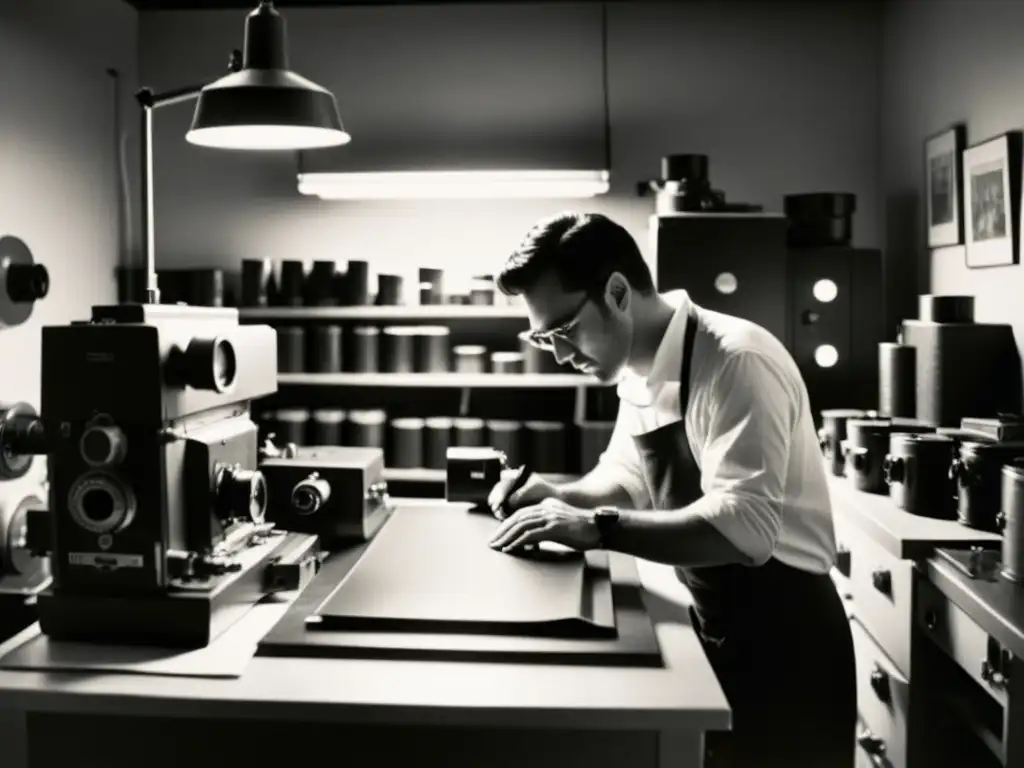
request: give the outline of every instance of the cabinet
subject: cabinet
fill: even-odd
[[[998,765],[977,739],[970,738],[939,702],[956,692],[940,649],[924,617],[936,615],[936,590],[929,579],[929,560],[940,547],[964,550],[977,545],[992,545],[998,537],[966,528],[955,522],[918,517],[902,511],[887,497],[858,491],[844,479],[829,475],[839,557],[833,577],[847,601],[855,645],[859,726],[857,736],[859,765],[881,768],[953,768]],[[964,630],[960,630],[978,650],[983,646],[978,629]],[[971,656],[971,671],[978,675],[982,661]]]
[[[841,407],[873,407],[878,395],[878,344],[886,338],[877,304],[881,291],[882,272],[881,251],[838,246],[818,248],[792,248],[787,245],[787,219],[781,215],[764,213],[679,214],[652,216],[650,224],[651,247],[657,262],[657,284],[660,291],[685,288],[699,306],[756,322],[783,342],[793,357],[807,385],[812,412]]]

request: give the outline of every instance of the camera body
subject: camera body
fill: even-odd
[[[250,417],[250,401],[276,391],[276,333],[266,325],[239,325],[237,309],[128,304],[93,308],[91,321],[43,328],[41,425],[49,458],[49,515],[30,517],[29,539],[49,552],[54,582],[39,598],[39,621],[44,632],[60,639],[204,646],[225,625],[217,614],[240,615],[220,608],[254,603],[278,580],[262,572],[281,560],[282,548],[315,549],[315,539],[276,531],[264,521],[267,501],[266,484],[258,468],[258,429]]]
[[[268,455],[260,465],[268,490],[268,520],[290,531],[317,534],[326,549],[369,541],[389,517],[392,509],[383,477],[384,463],[383,450],[376,448],[319,446],[293,448],[278,455]]]

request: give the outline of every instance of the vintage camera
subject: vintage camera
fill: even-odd
[[[36,621],[35,598],[50,582],[49,559],[37,555],[30,548],[27,534],[29,513],[46,514],[46,483],[44,462],[37,462],[35,454],[46,451],[41,439],[42,428],[35,410],[26,403],[0,403],[0,642]]]
[[[502,470],[507,467],[506,455],[499,450],[489,447],[453,447],[447,448],[446,459],[446,499],[451,502],[469,502],[474,510],[486,509],[489,493],[500,480]]]
[[[264,520],[268,489],[257,462],[257,428],[249,416],[250,401],[276,391],[276,334],[268,326],[239,324],[237,310],[183,305],[125,305],[93,307],[91,321],[42,329],[42,419],[49,460],[49,517],[30,517],[29,540],[50,553],[53,582],[38,598],[41,630],[55,639],[194,647],[206,645],[268,591],[300,588],[316,569],[317,537],[279,531]]]
[[[292,443],[280,450],[270,442],[263,448],[260,469],[266,480],[268,492],[268,520],[290,531],[317,534],[326,549],[369,541],[386,521],[393,510],[387,491],[387,483],[383,480],[384,458],[382,449],[332,446],[296,447]]]

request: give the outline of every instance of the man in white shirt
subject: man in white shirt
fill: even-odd
[[[534,225],[495,281],[505,294],[523,296],[531,319],[531,341],[600,381],[619,384],[620,409],[609,446],[594,469],[575,482],[555,486],[534,475],[507,503],[512,512],[498,528],[490,546],[508,552],[546,540],[580,549],[605,548],[674,566],[693,596],[692,618],[733,710],[733,731],[709,742],[708,765],[804,768],[852,768],[856,719],[854,660],[848,620],[828,574],[836,553],[827,482],[804,382],[790,354],[768,331],[750,322],[700,308],[683,292],[659,295],[634,239],[620,226],[599,214],[561,214]],[[492,504],[505,495],[510,480],[504,477],[491,495]]]

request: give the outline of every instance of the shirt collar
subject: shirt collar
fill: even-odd
[[[663,294],[663,298],[671,305],[677,307],[655,353],[651,369],[647,378],[628,372],[617,387],[618,396],[639,407],[645,407],[652,404],[662,386],[669,382],[678,380],[683,358],[683,346],[691,302],[685,289]]]

